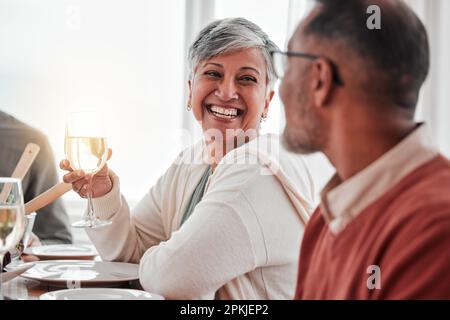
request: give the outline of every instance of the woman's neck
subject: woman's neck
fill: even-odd
[[[212,141],[206,142],[212,171],[214,172],[215,169],[220,162],[227,153],[247,143],[257,137],[259,134],[257,131],[256,134],[250,136],[250,135],[241,136],[232,138],[226,141]]]

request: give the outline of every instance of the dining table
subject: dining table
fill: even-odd
[[[3,291],[5,299],[18,300],[39,300],[40,296],[48,292],[58,290],[67,289],[67,287],[59,287],[51,286],[45,283],[39,281],[28,279],[19,276],[3,284]],[[137,289],[142,290],[142,289],[137,281],[132,281],[126,284],[118,286],[114,286],[114,288],[120,288]]]
[[[61,289],[61,288],[52,287],[44,283],[35,280],[27,279],[19,276],[3,284],[3,292],[5,299],[18,300],[38,300],[41,295],[48,292]]]
[[[19,275],[15,278],[2,284],[4,298],[8,300],[39,300],[41,295],[53,291],[67,289],[67,286],[57,286],[36,280],[25,278]],[[143,290],[138,281],[137,280],[112,285],[108,285],[108,288],[122,288]],[[24,260],[24,262],[32,262],[40,260],[36,257],[27,255]],[[101,261],[101,257],[97,256],[91,260]],[[82,284],[81,287],[85,287]]]

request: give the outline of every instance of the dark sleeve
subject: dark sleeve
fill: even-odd
[[[374,290],[375,299],[450,299],[450,256],[449,252],[450,244],[450,213],[439,215],[443,217],[431,223],[427,219],[417,220],[413,223],[406,223],[395,238],[384,256],[381,268],[381,290]],[[430,215],[435,213],[430,210],[424,214]]]
[[[68,215],[61,198],[53,203],[39,210],[37,214],[33,231],[40,239],[44,244],[57,243],[72,243],[72,237]],[[49,142],[45,136],[40,136],[38,143],[41,149],[37,157],[30,170],[28,177],[28,182],[24,184],[24,193],[25,203],[48,189],[59,181],[54,158]]]

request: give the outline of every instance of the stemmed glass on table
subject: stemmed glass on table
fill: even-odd
[[[23,193],[20,179],[10,178],[0,178],[0,300],[3,300],[2,283],[1,274],[3,270],[3,260],[6,253],[14,248],[18,244],[22,237],[25,226],[25,211],[24,206]]]

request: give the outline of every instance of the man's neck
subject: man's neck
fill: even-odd
[[[411,121],[400,121],[394,125],[374,126],[376,125],[359,127],[351,126],[339,126],[343,129],[334,134],[333,142],[325,153],[333,164],[341,180],[344,181],[348,179],[364,169],[383,155],[395,146],[407,136],[416,128],[416,124]]]

